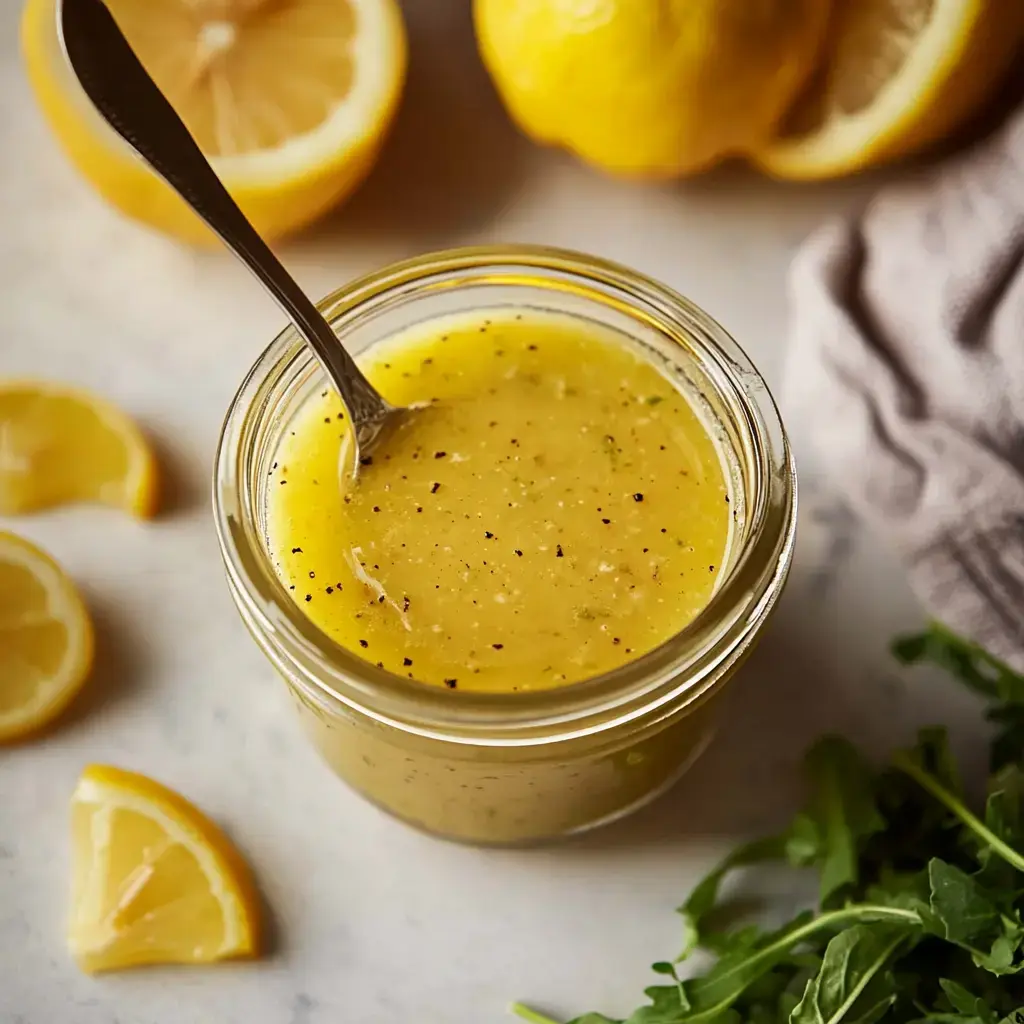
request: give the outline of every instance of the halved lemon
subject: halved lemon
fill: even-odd
[[[258,954],[259,902],[247,864],[223,833],[186,799],[145,776],[105,765],[90,765],[82,772],[72,798],[73,886],[69,946],[80,967],[89,973],[154,963],[202,963]]]
[[[232,195],[265,238],[276,237],[305,225],[351,192],[371,168],[399,103],[406,66],[406,33],[396,0],[107,0],[108,5],[143,64],[176,108]],[[128,215],[175,236],[191,241],[213,241],[213,235],[171,190],[144,167],[92,109],[67,66],[58,42],[54,0],[28,0],[22,20],[22,45],[30,80],[46,117],[71,160],[104,197]]]
[[[814,69],[827,21],[830,0],[683,0],[657,3],[646,0],[607,0],[583,2],[560,0],[473,0],[474,23],[481,57],[512,117],[525,133],[543,144],[565,147],[587,162],[619,177],[655,179],[691,175],[764,142]]]
[[[786,179],[819,179],[847,174],[907,155],[945,137],[969,118],[994,92],[1004,78],[1024,40],[1024,4],[1019,0],[855,0],[836,4],[821,69],[783,123],[777,138],[754,154],[753,160],[770,174]]]
[[[13,515],[67,503],[96,502],[121,508],[143,518],[154,514],[157,497],[157,469],[151,449],[136,425],[113,405],[89,393],[44,381],[0,381],[0,514]]]
[[[17,741],[41,729],[64,710],[81,688],[91,669],[94,647],[93,630],[87,610],[73,584],[56,562],[33,544],[13,534],[0,531],[0,743]]]

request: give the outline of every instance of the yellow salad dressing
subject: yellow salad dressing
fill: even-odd
[[[430,322],[373,349],[361,362],[376,387],[394,404],[431,403],[425,411],[383,443],[348,494],[338,472],[347,423],[334,392],[318,393],[302,407],[275,456],[266,511],[269,547],[281,580],[309,619],[348,650],[394,673],[451,690],[511,692],[563,686],[628,663],[667,640],[696,616],[709,600],[726,554],[733,515],[720,451],[689,401],[653,362],[608,329],[574,318],[516,309]]]

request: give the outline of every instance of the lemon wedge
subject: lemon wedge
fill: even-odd
[[[0,514],[15,515],[67,503],[96,502],[121,508],[143,518],[155,513],[157,494],[157,470],[151,449],[136,425],[114,406],[89,393],[41,381],[0,381]]]
[[[399,103],[406,66],[406,35],[397,0],[108,0],[108,6],[145,67],[177,110],[237,202],[264,237],[274,238],[307,224],[353,190],[371,168]],[[45,116],[72,162],[103,196],[123,212],[169,234],[194,242],[213,242],[213,235],[169,188],[148,171],[92,110],[67,66],[58,42],[54,0],[28,0],[22,20],[22,47],[30,80]]]
[[[259,903],[248,867],[224,834],[187,800],[145,776],[108,766],[92,765],[83,770],[72,798],[73,885],[68,945],[81,968],[89,973],[154,963],[201,963],[257,955]]]
[[[905,156],[948,135],[978,109],[1003,80],[1024,37],[1024,5],[1018,0],[856,0],[836,4],[821,70],[783,123],[777,138],[755,153],[754,161],[770,174],[787,179],[818,179],[839,176]]]
[[[58,715],[79,692],[91,669],[94,645],[92,624],[82,601],[71,580],[49,556],[23,538],[0,531],[0,743],[14,742],[38,731]]]

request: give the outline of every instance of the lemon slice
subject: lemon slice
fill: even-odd
[[[994,91],[1008,71],[1024,35],[1024,4],[1017,0],[858,0],[836,4],[822,70],[790,113],[776,139],[754,155],[755,162],[772,175],[789,179],[817,179],[843,175],[904,156],[944,137],[968,118]]]
[[[93,655],[93,630],[86,608],[71,581],[51,558],[29,542],[10,533],[0,532],[0,743],[16,741],[41,729],[60,713],[79,691],[90,671]]]
[[[272,238],[303,226],[349,193],[370,170],[399,102],[406,65],[406,36],[397,0],[108,0],[108,5],[139,58],[176,109],[236,200],[264,237]],[[35,94],[59,141],[82,174],[112,203],[126,213],[170,234],[192,241],[213,241],[213,236],[171,190],[148,171],[95,114],[70,72],[58,44],[54,0],[28,0],[22,23],[22,48]]]
[[[95,502],[118,507],[144,518],[154,513],[157,495],[157,471],[149,445],[132,421],[112,405],[86,392],[38,381],[0,381],[0,514],[13,515],[67,503]]]
[[[221,831],[184,798],[145,776],[108,766],[90,765],[81,774],[72,799],[73,890],[69,938],[70,950],[83,970],[91,973],[153,963],[201,963],[257,954],[259,901],[246,863]]]

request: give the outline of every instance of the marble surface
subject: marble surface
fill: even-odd
[[[45,544],[79,581],[97,621],[100,651],[94,680],[58,730],[33,744],[0,751],[0,1023],[5,1024],[319,1024],[396,1022],[474,1024],[502,1020],[508,1000],[522,996],[557,1013],[630,1010],[650,979],[646,965],[675,951],[679,938],[674,908],[696,877],[736,839],[778,824],[797,799],[799,753],[821,729],[838,729],[879,752],[905,740],[921,721],[951,720],[967,757],[977,756],[976,714],[952,684],[898,672],[885,653],[888,637],[920,620],[892,559],[829,494],[811,439],[791,424],[802,473],[803,500],[797,568],[769,635],[747,669],[730,718],[709,753],[671,795],[629,821],[568,844],[530,852],[488,852],[444,844],[413,832],[366,805],[332,777],[301,738],[280,685],[247,636],[224,587],[207,497],[214,442],[229,398],[249,364],[282,323],[277,311],[226,255],[186,251],[117,218],[68,169],[33,107],[17,56],[18,0],[0,0],[0,290],[4,320],[0,375],[46,375],[100,390],[136,415],[156,441],[169,483],[165,514],[144,525],[107,510],[78,509],[1,524]],[[773,384],[781,383],[786,333],[785,269],[796,243],[819,221],[861,200],[877,182],[788,189],[733,168],[683,186],[632,186],[606,181],[562,156],[533,149],[510,128],[476,62],[463,0],[423,0],[409,6],[413,65],[402,115],[375,175],[347,206],[309,234],[282,247],[282,255],[311,294],[322,294],[357,273],[424,250],[465,243],[514,240],[572,246],[631,264],[676,286],[718,317],[750,352]],[[151,970],[89,980],[71,965],[63,940],[68,878],[67,800],[82,765],[105,760],[151,774],[189,795],[229,830],[256,868],[273,922],[272,951],[263,962],[195,970]]]

